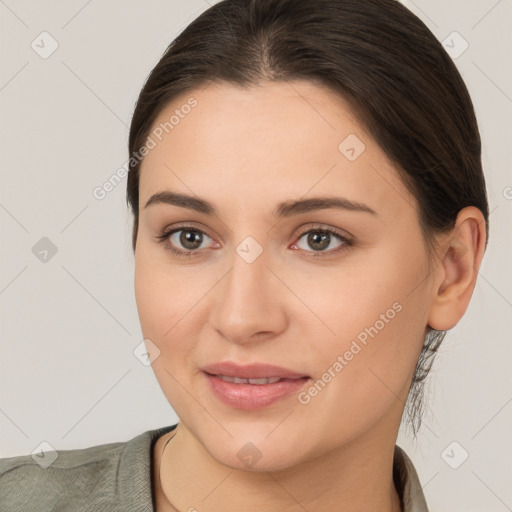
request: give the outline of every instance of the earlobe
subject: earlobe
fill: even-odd
[[[437,262],[439,279],[435,285],[428,322],[431,327],[437,330],[447,330],[453,328],[459,321],[465,313],[474,290],[476,280],[485,249],[486,241],[486,225],[481,211],[474,207],[466,207],[459,212],[455,226],[449,234],[445,235],[439,249]]]

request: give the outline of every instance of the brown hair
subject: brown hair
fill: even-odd
[[[150,74],[139,96],[131,123],[129,138],[129,152],[132,156],[144,145],[154,122],[161,110],[178,95],[213,82],[223,82],[243,87],[256,85],[265,80],[278,81],[305,79],[330,88],[349,102],[359,120],[397,167],[403,182],[418,200],[421,227],[429,249],[433,243],[434,234],[451,230],[461,209],[467,206],[476,206],[484,215],[488,235],[488,206],[481,160],[481,142],[472,102],[466,87],[455,65],[442,46],[422,21],[396,0],[223,0],[209,8],[185,28],[168,47]],[[411,385],[407,409],[415,437],[421,424],[423,387],[435,355],[446,333],[429,328]],[[127,186],[127,199],[134,216],[132,247],[137,247],[140,160],[130,158]]]

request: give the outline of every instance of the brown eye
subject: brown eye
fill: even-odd
[[[184,249],[190,250],[194,250],[199,248],[203,240],[203,233],[199,232],[200,231],[182,229],[182,230],[176,232],[175,234],[181,233],[178,238],[181,245]]]
[[[188,228],[180,228],[182,229],[177,229],[164,235],[165,239],[168,240],[171,250],[179,252],[195,251],[198,249],[203,248],[202,246],[205,241],[213,241],[210,237],[200,230]]]
[[[344,236],[329,229],[315,229],[304,232],[299,238],[295,245],[298,248],[307,252],[320,253],[326,252],[327,253],[335,252],[339,247],[350,245],[350,242]]]
[[[186,257],[199,256],[206,254],[201,249],[218,249],[222,246],[203,231],[194,226],[181,226],[172,228],[168,228],[155,237],[158,243],[163,245],[165,249],[174,255]]]
[[[307,245],[315,250],[319,250],[322,251],[328,248],[331,241],[331,235],[327,233],[319,232],[311,232],[307,234]]]

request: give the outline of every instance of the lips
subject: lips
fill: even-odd
[[[309,376],[276,366],[258,363],[247,365],[240,365],[230,362],[222,362],[204,367],[203,371],[212,392],[224,404],[237,409],[249,410],[258,409],[268,406],[300,390],[310,378]]]
[[[209,365],[204,367],[203,371],[212,375],[237,378],[241,379],[298,379],[308,377],[308,375],[295,372],[288,369],[272,365],[260,363],[254,363],[247,365],[241,365],[231,362],[222,362]]]

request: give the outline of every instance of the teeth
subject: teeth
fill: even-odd
[[[218,376],[223,380],[227,382],[238,384],[246,384],[259,385],[270,384],[275,383],[281,380],[281,378],[267,378],[249,379],[234,377],[222,376]]]
[[[270,384],[275,383],[281,380],[280,378],[261,378],[259,379],[248,379],[250,384],[260,385],[263,384]]]

